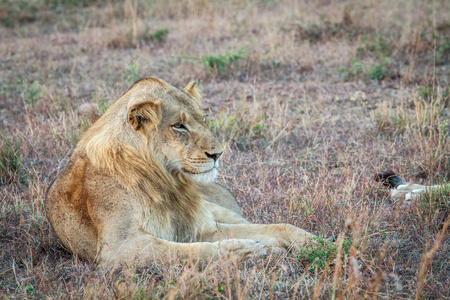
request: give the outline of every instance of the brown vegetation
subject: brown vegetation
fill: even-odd
[[[372,178],[377,171],[393,170],[407,181],[428,185],[446,181],[450,176],[449,103],[450,5],[448,1],[211,1],[89,1],[19,0],[0,3],[0,297],[22,297],[189,298],[301,298],[443,298],[450,297],[450,245],[449,232],[450,198],[448,190],[428,194],[410,204],[391,201],[386,190]],[[247,218],[254,223],[289,223],[324,237],[317,244],[261,259],[246,261],[223,260],[207,265],[197,265],[190,261],[174,261],[166,265],[126,266],[113,270],[98,269],[92,262],[82,260],[63,249],[55,237],[44,214],[43,201],[47,187],[64,165],[89,122],[87,117],[93,112],[102,113],[139,77],[154,75],[180,87],[196,78],[203,92],[203,107],[209,111],[209,125],[226,147],[219,181],[233,190]]]

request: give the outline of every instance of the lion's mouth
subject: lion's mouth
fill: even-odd
[[[186,164],[182,164],[181,166],[181,170],[186,173],[189,174],[193,175],[206,174],[213,172],[217,172],[219,167],[219,161],[217,160],[213,162],[211,162],[197,163],[193,162]]]
[[[192,169],[188,170],[184,168],[182,168],[182,171],[186,173],[194,175],[201,174],[206,174],[211,172],[215,170],[216,169],[217,171],[217,168],[215,166],[207,170],[194,170]]]

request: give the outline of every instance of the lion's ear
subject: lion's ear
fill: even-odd
[[[139,130],[145,123],[152,124],[156,126],[159,122],[161,116],[160,107],[161,101],[148,101],[140,103],[131,106],[128,110],[127,121],[135,131]]]
[[[196,88],[196,83],[195,81],[191,81],[184,89],[183,87],[183,91],[195,100],[200,104],[201,99],[201,95],[197,87]]]

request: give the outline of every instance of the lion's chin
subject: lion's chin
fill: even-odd
[[[218,169],[215,167],[208,171],[200,173],[194,173],[187,171],[183,170],[186,175],[187,175],[194,181],[201,184],[208,184],[213,182],[216,178],[218,174]]]

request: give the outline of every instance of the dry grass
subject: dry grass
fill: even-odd
[[[0,9],[0,192],[0,298],[82,298],[351,298],[450,298],[449,194],[430,195],[412,203],[392,203],[387,192],[371,179],[376,171],[392,169],[409,181],[429,184],[450,179],[449,100],[450,2],[446,1],[229,1],[144,1],[138,0],[95,2],[81,1],[1,1]],[[180,87],[195,79],[199,81],[204,97],[204,108],[209,111],[210,125],[226,146],[220,180],[234,191],[247,219],[260,223],[290,222],[325,238],[334,237],[336,242],[319,241],[318,245],[293,250],[284,255],[242,262],[225,259],[209,265],[196,265],[187,260],[139,268],[130,266],[108,271],[98,269],[93,263],[81,260],[61,248],[44,214],[43,205],[46,189],[67,160],[87,123],[87,115],[93,111],[102,112],[138,78],[150,75],[157,76]]]

